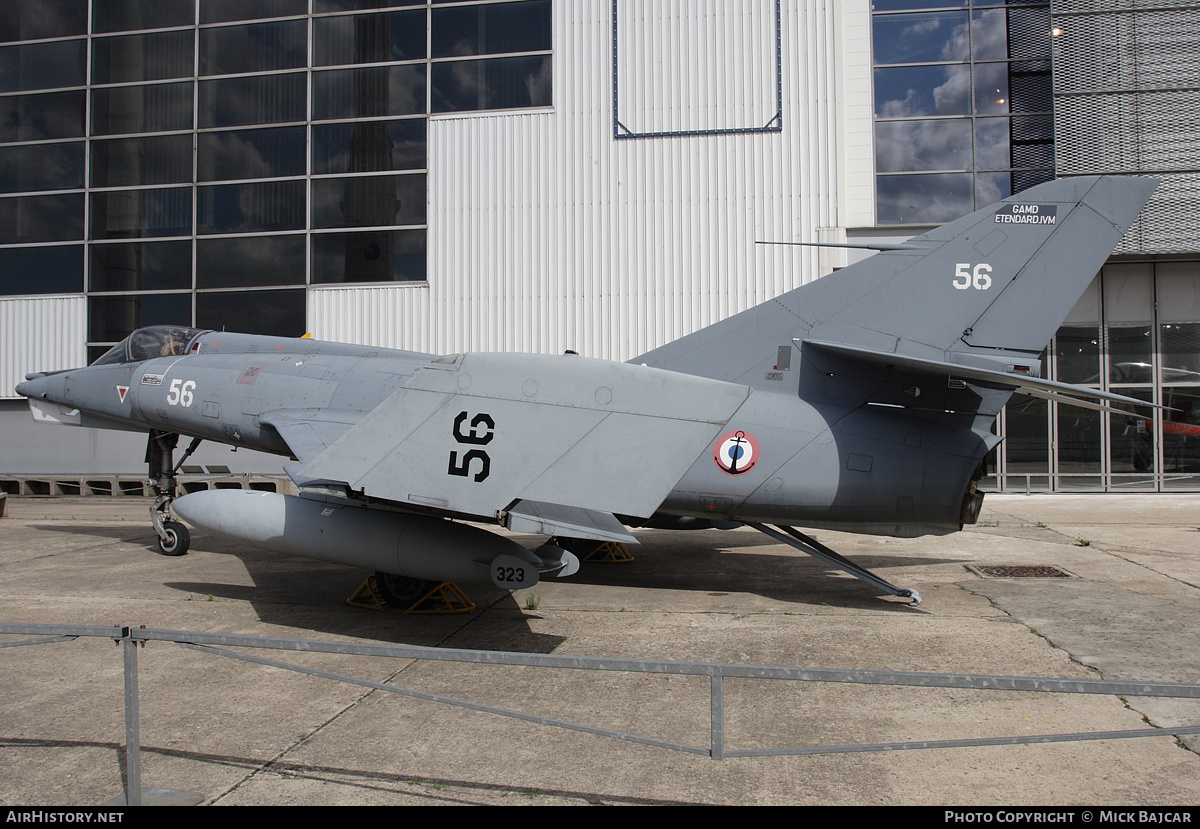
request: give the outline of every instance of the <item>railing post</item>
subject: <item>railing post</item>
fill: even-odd
[[[131,637],[129,628],[122,628],[122,635],[124,673],[125,717],[126,780],[125,801],[127,806],[142,806],[140,772],[140,740],[138,694],[137,643]]]
[[[713,674],[710,678],[710,742],[711,758],[715,760],[724,760],[724,728],[723,705],[723,676],[719,674]]]

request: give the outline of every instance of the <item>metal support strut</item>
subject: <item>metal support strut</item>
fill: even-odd
[[[179,435],[167,432],[151,431],[148,437],[146,456],[150,481],[156,495],[155,502],[150,508],[151,521],[158,538],[157,549],[162,555],[179,556],[186,554],[190,546],[190,535],[185,525],[176,520],[171,511],[171,505],[176,495],[177,485],[176,473],[179,467],[173,460],[173,453],[178,443]],[[180,462],[179,466],[195,449],[202,439],[196,437]]]
[[[854,563],[814,539],[792,527],[782,526],[774,528],[762,524],[750,523],[748,525],[772,538],[787,544],[828,564],[852,575],[892,595],[912,600],[912,607],[921,604],[921,596],[916,590],[900,588],[862,567]]]

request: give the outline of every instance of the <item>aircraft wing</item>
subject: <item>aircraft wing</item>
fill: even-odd
[[[588,537],[621,532],[612,514],[649,517],[751,393],[747,386],[656,369],[575,356],[470,353],[441,358],[430,364],[296,473],[307,479],[340,482],[369,497],[444,513],[506,520],[526,528],[595,530]]]
[[[358,422],[364,416],[364,412],[327,409],[281,409],[266,413],[260,418],[261,422],[274,428],[288,445],[296,459],[303,464],[316,458]]]

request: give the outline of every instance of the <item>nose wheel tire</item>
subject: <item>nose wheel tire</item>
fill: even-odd
[[[160,554],[167,556],[181,556],[186,554],[190,547],[190,534],[185,525],[176,521],[166,521],[163,525],[163,535],[157,539],[157,548]]]

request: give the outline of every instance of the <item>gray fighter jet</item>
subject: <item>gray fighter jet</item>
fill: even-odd
[[[1015,391],[1123,414],[1140,400],[1041,379],[1039,355],[1153,192],[1156,179],[1084,176],[1050,182],[991,206],[622,364],[569,354],[462,353],[442,356],[354,345],[159,326],[137,330],[86,369],[30,374],[18,388],[39,421],[149,432],[147,460],[160,495],[151,511],[163,554],[186,553],[189,533],[171,511],[193,525],[263,548],[374,570],[388,600],[403,605],[426,581],[489,582],[513,590],[576,571],[579,562],[563,546],[548,543],[533,551],[466,521],[498,524],[515,531],[569,539],[636,542],[626,526],[690,528],[746,524],[857,576],[887,593],[920,601],[918,593],[892,585],[796,530],[796,526],[906,537],[956,532],[979,516],[984,456],[1001,440],[991,431],[996,415]],[[176,495],[174,451],[180,435],[284,454],[300,497],[236,489]]]

